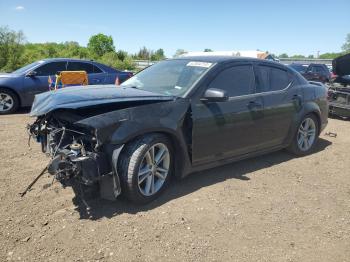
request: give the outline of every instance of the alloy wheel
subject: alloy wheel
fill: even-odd
[[[316,135],[316,125],[313,119],[311,118],[305,118],[301,124],[298,131],[297,140],[298,146],[301,151],[308,151],[313,145],[315,141]]]
[[[5,93],[0,93],[0,112],[4,112],[8,111],[12,109],[14,105],[14,101],[12,97],[9,95]]]
[[[147,196],[151,196],[157,193],[162,187],[168,175],[170,166],[170,154],[168,149],[166,145],[162,143],[157,143],[149,148],[145,154],[141,162],[138,174],[138,186],[140,191],[142,195]]]

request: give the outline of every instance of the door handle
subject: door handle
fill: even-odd
[[[249,109],[253,109],[262,108],[262,104],[258,102],[254,101],[250,101],[247,105],[247,106]]]
[[[302,103],[302,97],[299,95],[293,95],[292,101],[299,107],[301,107]]]
[[[102,81],[99,79],[94,78],[93,81],[98,83]]]
[[[301,100],[301,96],[299,95],[293,95],[293,96],[292,100],[296,100],[300,101]]]

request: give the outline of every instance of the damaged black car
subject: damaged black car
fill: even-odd
[[[31,136],[41,143],[42,151],[52,157],[47,171],[65,186],[72,186],[76,192],[84,191],[90,188],[98,188],[101,198],[115,200],[121,193],[133,202],[144,203],[154,200],[169,184],[171,177],[181,178],[193,172],[225,164],[234,161],[286,148],[298,155],[305,155],[312,151],[320,133],[326,125],[328,112],[327,90],[323,84],[307,82],[302,76],[292,69],[277,63],[258,59],[225,57],[188,57],[162,61],[142,71],[119,86],[103,86],[73,87],[37,95],[30,114],[37,119],[28,127]]]

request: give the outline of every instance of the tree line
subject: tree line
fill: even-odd
[[[112,67],[123,70],[134,70],[135,68],[134,60],[149,60],[156,61],[165,59],[164,51],[163,49],[153,50],[143,47],[136,54],[130,54],[123,50],[117,50],[112,37],[100,33],[90,37],[87,47],[81,46],[78,42],[70,41],[59,43],[50,42],[46,43],[28,43],[23,32],[21,31],[14,31],[3,25],[0,29],[0,71],[5,72],[10,72],[35,61],[47,58],[55,58],[59,57],[85,59],[98,61]]]
[[[0,71],[5,72],[10,72],[35,61],[47,58],[64,57],[69,58],[90,59],[98,61],[112,67],[123,70],[135,70],[135,65],[134,60],[147,60],[156,61],[165,59],[164,49],[153,50],[143,47],[135,54],[131,54],[123,50],[117,50],[112,37],[100,33],[91,36],[86,47],[79,45],[79,42],[69,41],[58,43],[51,42],[45,43],[28,43],[24,34],[22,31],[15,31],[10,29],[6,26],[0,27]],[[350,51],[350,34],[347,34],[346,41],[342,47],[343,52],[335,53],[328,53],[322,54],[317,58],[328,59],[332,59]],[[314,58],[313,55],[306,56],[298,55],[288,56],[286,53],[278,55],[271,54],[278,58]],[[174,55],[176,57],[187,52],[183,49],[177,49]],[[207,47],[204,51],[207,52],[213,51]]]

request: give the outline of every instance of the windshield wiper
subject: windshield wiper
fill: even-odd
[[[131,88],[138,89],[139,89],[139,88],[135,86],[121,85],[121,87]]]

